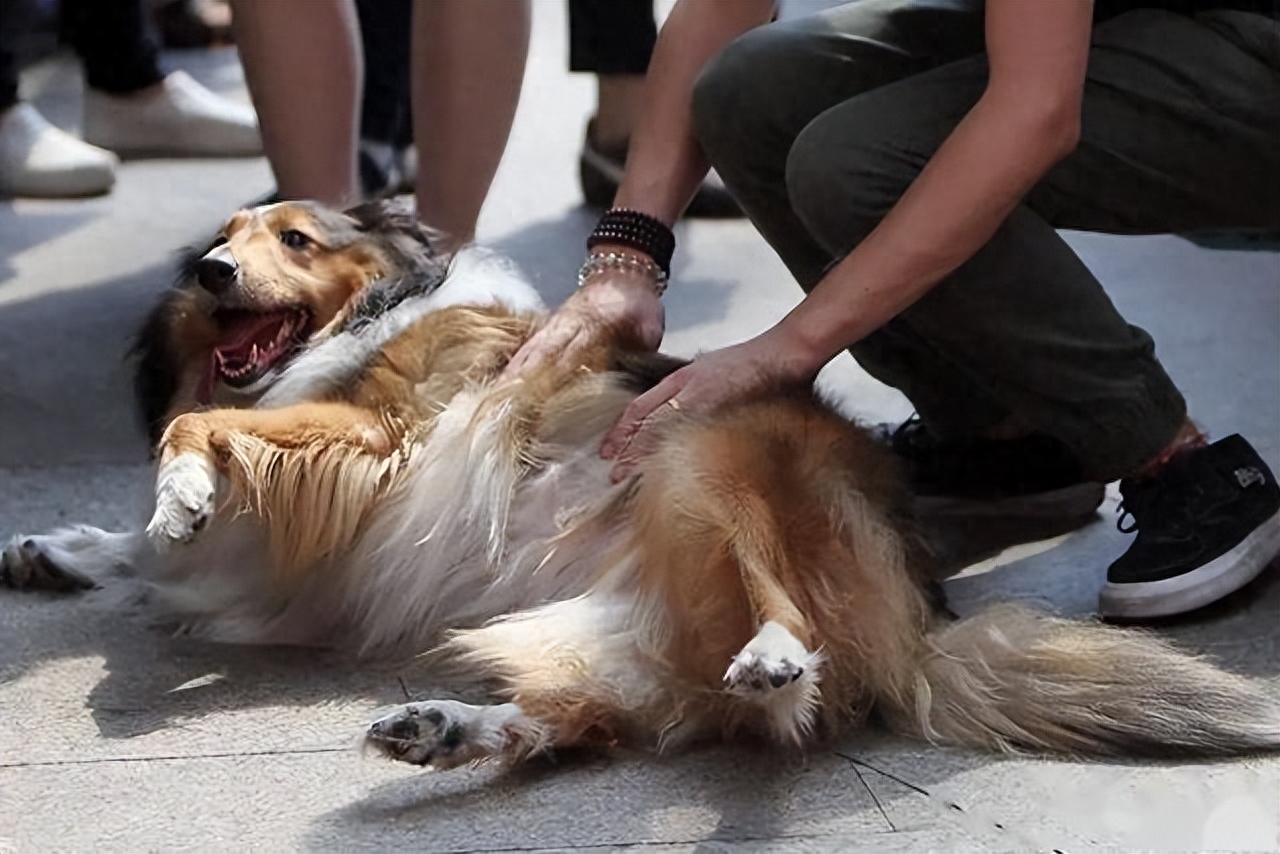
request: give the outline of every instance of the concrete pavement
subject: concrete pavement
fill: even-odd
[[[363,663],[307,650],[227,648],[169,637],[105,594],[65,598],[0,592],[0,851],[425,850],[776,851],[1277,850],[1280,840],[1280,759],[1195,764],[1058,762],[931,747],[871,730],[804,757],[758,749],[714,748],[660,758],[625,752],[541,762],[503,777],[485,769],[437,774],[359,758],[350,739],[376,707],[401,700],[400,677],[416,696],[432,692],[429,674],[407,661]],[[152,474],[131,411],[124,351],[141,315],[169,280],[174,250],[205,238],[230,211],[271,188],[265,163],[250,161],[139,161],[125,164],[112,196],[85,202],[0,201],[0,538],[78,521],[118,528],[145,518]],[[1148,328],[1198,420],[1216,436],[1243,432],[1275,469],[1280,465],[1280,256],[1204,250],[1172,237],[1129,239],[1077,235],[1070,237],[1130,319]],[[592,97],[590,79],[565,74],[563,5],[538,0],[529,76],[513,138],[481,223],[481,238],[514,256],[552,304],[568,294],[594,214],[579,208],[574,163]],[[683,223],[669,307],[668,350],[683,354],[742,339],[781,317],[798,296],[779,261],[743,222]],[[954,607],[963,613],[993,598],[1035,600],[1065,614],[1090,615],[1106,565],[1127,543],[1113,525],[1114,495],[1095,524],[1059,541],[1014,550],[947,582]],[[1275,677],[1280,668],[1280,573],[1275,569],[1220,607],[1160,630],[1245,672]],[[822,379],[848,410],[869,421],[899,419],[910,409],[843,358]],[[74,128],[80,88],[73,63],[52,60],[26,75],[25,90],[52,119]],[[244,94],[233,52],[174,54],[168,58],[219,91]]]

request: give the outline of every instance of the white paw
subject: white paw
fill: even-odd
[[[793,635],[777,623],[771,621],[765,623],[754,638],[735,656],[724,677],[726,688],[732,692],[742,694],[761,694],[785,687],[800,678],[814,657]]]
[[[64,592],[94,588],[96,584],[91,578],[59,562],[56,555],[56,549],[50,547],[55,537],[45,536],[17,536],[10,540],[0,555],[0,584],[16,589],[35,589]]]
[[[518,706],[510,703],[490,706],[477,706],[449,700],[435,700],[402,705],[370,724],[362,737],[364,746],[377,750],[390,758],[417,765],[445,769],[490,758],[527,752],[538,739],[538,726],[522,714]]]
[[[157,478],[155,512],[146,529],[147,537],[158,550],[163,551],[173,544],[189,542],[201,531],[214,511],[216,472],[211,461],[201,455],[184,452],[162,467]]]

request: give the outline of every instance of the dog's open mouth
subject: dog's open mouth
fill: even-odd
[[[310,318],[304,310],[286,309],[263,313],[235,310],[222,310],[215,315],[219,328],[219,341],[212,354],[210,370],[212,377],[234,388],[245,388],[260,379],[291,355],[305,338]]]

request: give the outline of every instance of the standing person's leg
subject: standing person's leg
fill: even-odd
[[[86,79],[83,133],[88,142],[123,154],[148,155],[239,156],[261,154],[261,143],[253,110],[212,93],[182,71],[165,74],[159,66],[158,44],[151,33],[142,0],[62,0],[62,22],[65,36],[82,60]]]
[[[61,21],[64,38],[69,42],[83,63],[86,87],[117,95],[129,94],[161,82],[165,76],[159,66],[159,47],[149,30],[142,3],[138,0],[61,0]]]
[[[113,184],[116,159],[111,153],[86,144],[51,124],[30,104],[22,103],[19,98],[19,70],[16,41],[28,28],[29,11],[20,0],[0,0],[0,196],[84,196],[107,192]]]
[[[449,235],[457,245],[473,239],[479,214],[506,146],[522,86],[530,34],[530,8],[528,0],[417,0],[414,10],[412,53],[412,91],[414,136],[418,150],[417,203],[419,219]]]
[[[592,127],[588,131],[588,142],[606,150],[625,149],[638,116],[644,77],[656,42],[657,31],[652,0],[569,0],[569,71],[595,74],[596,80],[596,109]]]
[[[587,127],[579,162],[579,179],[585,202],[592,207],[610,207],[622,180],[631,135],[640,115],[644,79],[656,42],[657,31],[652,0],[569,0],[569,71],[594,74],[596,81],[596,109]],[[714,172],[704,180],[685,212],[688,217],[737,217],[742,211]]]
[[[362,58],[354,7],[350,0],[234,0],[233,24],[246,76],[261,123],[263,139],[281,197],[314,199],[337,207],[354,203],[360,197],[356,173],[357,113],[362,83]]]

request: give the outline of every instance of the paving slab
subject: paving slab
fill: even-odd
[[[0,594],[0,852],[75,851],[1024,851],[1274,851],[1280,848],[1280,760],[1268,757],[1193,764],[1047,761],[928,746],[871,729],[804,756],[756,747],[707,748],[676,756],[566,755],[503,775],[487,769],[439,774],[361,758],[351,746],[354,735],[379,706],[441,690],[437,680],[415,660],[361,662],[311,650],[235,648],[175,637],[109,590],[78,597]],[[141,316],[172,275],[174,252],[207,236],[230,211],[271,188],[269,169],[255,159],[129,161],[110,197],[78,202],[0,201],[0,538],[80,521],[116,528],[147,516],[151,471],[130,404],[126,350]],[[1280,467],[1280,256],[1262,252],[1208,251],[1174,237],[1121,238],[1067,235],[1133,322],[1148,328],[1198,420],[1215,436],[1243,432],[1273,467]],[[579,206],[575,173],[580,134],[592,105],[592,81],[565,73],[564,4],[538,0],[529,75],[510,146],[480,224],[480,238],[515,257],[552,305],[568,295],[594,214]],[[743,222],[690,222],[678,227],[680,246],[668,303],[668,350],[683,355],[739,340],[771,324],[794,304],[799,293],[767,246]],[[1082,617],[1092,615],[1105,566],[1127,543],[1113,527],[1116,496],[1111,494],[1096,523],[1064,538],[1008,551],[948,581],[949,595],[962,614],[992,600],[1018,599]],[[1246,590],[1213,608],[1159,630],[1239,671],[1275,679],[1280,668],[1280,571],[1273,568]],[[871,422],[903,418],[910,406],[842,357],[822,375],[823,386],[848,412]],[[74,64],[63,58],[38,65],[23,81],[26,92],[52,119],[74,129],[80,87]],[[245,97],[234,51],[168,53],[165,59],[225,93]]]

